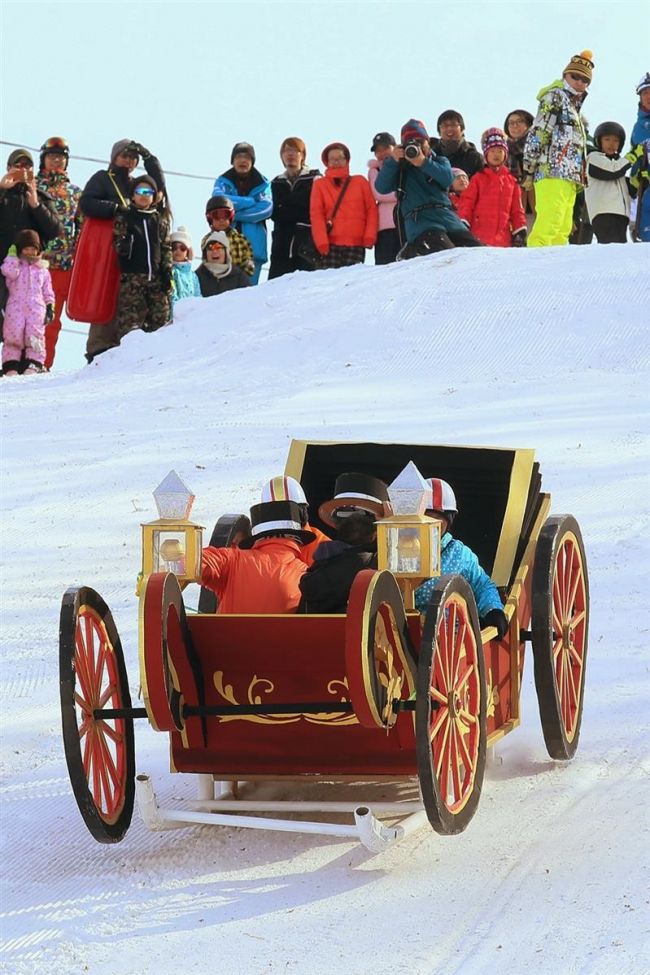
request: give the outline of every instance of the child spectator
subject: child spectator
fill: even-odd
[[[449,189],[449,196],[453,207],[457,212],[461,194],[467,189],[469,183],[469,178],[463,170],[457,167],[452,167],[453,181]]]
[[[481,141],[486,164],[485,168],[474,175],[458,204],[458,216],[467,223],[471,232],[486,245],[502,247],[525,246],[527,233],[525,213],[522,206],[520,190],[516,180],[507,167],[508,148],[505,133],[500,128],[490,128],[483,133]]]
[[[219,195],[210,198],[206,206],[206,218],[212,232],[226,232],[229,243],[230,257],[233,264],[242,268],[244,272],[252,278],[255,272],[255,264],[252,247],[247,237],[233,226],[235,215],[235,209],[233,203],[227,196]],[[206,234],[202,239],[201,249],[210,234]]]
[[[200,297],[201,293],[198,280],[192,268],[193,251],[191,238],[186,228],[180,225],[170,236],[172,260],[172,305],[183,298],[190,297]]]
[[[172,263],[167,218],[156,209],[158,186],[152,177],[145,175],[134,180],[132,202],[128,209],[118,211],[114,221],[114,242],[121,270],[120,287],[116,320],[119,339],[131,331],[139,328],[148,332],[155,331],[170,321],[170,297],[172,282]]]
[[[524,189],[522,185],[525,178],[523,164],[524,150],[528,132],[534,121],[533,115],[526,110],[518,109],[510,112],[506,118],[504,125],[504,130],[508,139],[508,166],[521,188],[522,202],[526,216],[528,233],[532,228],[535,215],[535,198],[534,189]]]
[[[631,164],[630,160],[619,155],[625,143],[625,132],[621,125],[615,122],[609,121],[600,124],[596,129],[594,135],[595,150],[589,153],[587,160],[588,183],[585,189],[585,198],[590,222],[599,243],[626,242],[630,207],[630,196],[625,175]]]
[[[42,249],[38,233],[33,230],[21,230],[16,237],[16,256],[8,255],[2,263],[1,271],[6,281],[8,292],[4,323],[4,342],[2,354],[3,376],[15,376],[21,373],[30,374],[44,371],[45,353],[45,325],[53,316],[55,297],[47,262],[41,260]]]
[[[377,204],[378,216],[378,232],[375,247],[375,265],[385,265],[395,261],[400,247],[399,233],[395,221],[397,202],[396,193],[380,194],[375,187],[377,175],[385,158],[391,155],[396,144],[395,138],[389,132],[380,132],[374,136],[371,148],[375,158],[370,160],[368,164],[368,179],[373,196]]]
[[[228,235],[223,231],[210,233],[202,244],[202,252],[203,260],[196,272],[200,287],[201,295],[207,297],[221,294],[227,291],[250,286],[251,280],[240,267],[233,265],[230,256]]]

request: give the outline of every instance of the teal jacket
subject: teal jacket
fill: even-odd
[[[448,231],[465,231],[467,228],[454,211],[448,194],[448,190],[454,178],[449,160],[445,157],[432,152],[420,168],[405,162],[402,169],[397,161],[390,156],[385,159],[375,181],[375,190],[383,195],[398,190],[402,171],[402,195],[399,205],[404,224],[407,241],[411,243],[427,230]]]
[[[479,564],[477,556],[471,549],[446,532],[442,539],[441,574],[459,574],[469,583],[475,598],[480,619],[493,609],[503,609],[503,605],[495,584]],[[421,614],[426,611],[436,580],[430,579],[420,585],[415,593],[415,607]]]
[[[172,283],[173,287],[172,300],[174,304],[180,299],[188,297],[201,297],[201,293],[198,279],[192,268],[191,261],[173,263],[172,268]]]

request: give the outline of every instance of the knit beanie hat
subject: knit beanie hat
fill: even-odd
[[[411,118],[402,126],[400,136],[402,145],[410,140],[428,140],[429,136],[423,122],[415,119]]]
[[[170,242],[173,246],[173,243],[178,242],[183,244],[187,247],[188,253],[188,259],[193,259],[193,253],[192,240],[189,232],[185,226],[180,226],[170,234]]]
[[[495,126],[484,131],[481,137],[481,143],[483,154],[487,159],[487,151],[492,148],[502,148],[505,152],[507,158],[509,150],[506,136],[503,130]]]
[[[19,148],[12,151],[9,155],[7,161],[7,168],[9,169],[16,166],[19,160],[24,159],[28,159],[30,167],[33,167],[33,158],[28,150],[23,148]]]
[[[205,237],[202,242],[202,253],[204,257],[209,244],[215,242],[221,243],[225,248],[228,259],[230,259],[230,249],[228,236],[225,231],[214,231]]]
[[[40,253],[42,250],[42,245],[39,235],[35,230],[26,229],[18,232],[16,236],[16,251],[19,256],[21,252],[25,247],[36,247]]]
[[[236,155],[241,154],[247,154],[250,158],[253,164],[255,164],[256,158],[254,147],[250,144],[246,142],[239,142],[234,145],[231,153],[230,162],[233,163]]]
[[[298,137],[288,137],[283,140],[280,149],[280,157],[286,148],[292,148],[301,153],[303,157],[303,162],[306,158],[307,151],[304,141]]]
[[[462,169],[458,167],[452,167],[452,173],[455,179],[460,176],[464,176],[467,177],[467,173]]]
[[[594,68],[593,55],[591,51],[587,49],[572,57],[563,72],[563,76],[569,73],[574,73],[582,76],[590,83],[592,79],[592,73]]]
[[[128,146],[132,146],[133,140],[129,139],[121,139],[116,142],[113,146],[111,150],[110,158],[110,162],[113,163],[116,157],[126,150]]]
[[[344,144],[340,142],[334,142],[327,145],[323,150],[321,154],[321,160],[324,166],[328,167],[328,154],[333,149],[340,149],[344,154],[347,162],[349,163],[351,156],[349,148]]]
[[[439,115],[437,122],[436,122],[438,133],[443,122],[448,121],[453,121],[459,123],[463,131],[465,130],[465,123],[462,115],[455,110],[446,110]]]

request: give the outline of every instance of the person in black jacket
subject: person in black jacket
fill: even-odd
[[[156,330],[169,322],[171,318],[170,300],[172,276],[172,260],[168,221],[156,208],[157,185],[151,177],[145,175],[135,180],[131,206],[126,212],[119,210],[114,221],[114,241],[121,269],[119,298],[115,324],[119,340],[130,331],[140,329],[150,332]]]
[[[37,232],[43,245],[63,233],[63,227],[57,215],[53,201],[45,192],[38,190],[33,170],[33,159],[28,150],[21,148],[12,151],[7,160],[7,171],[0,181],[0,264],[4,260],[18,233],[24,230],[32,230]],[[3,312],[7,295],[4,277],[0,281],[0,316]]]
[[[147,174],[153,178],[161,195],[158,205],[160,209],[165,191],[164,175],[158,159],[139,143],[129,139],[117,140],[112,148],[108,169],[98,171],[87,182],[80,199],[80,209],[84,215],[100,219],[113,220],[119,210],[126,212],[130,205],[134,184],[132,175],[140,159]],[[89,362],[96,356],[120,344],[116,317],[111,323],[90,326],[86,347],[86,357]]]
[[[223,231],[215,231],[202,240],[202,262],[195,272],[199,282],[202,297],[209,297],[251,285],[250,277],[237,265],[233,265],[230,256],[228,235]]]
[[[274,178],[271,183],[273,206],[272,219],[274,223],[271,253],[271,260],[268,278],[272,279],[297,270],[314,270],[313,265],[301,258],[297,251],[300,240],[311,237],[309,206],[314,178],[320,175],[319,169],[308,169],[306,165],[306,146],[302,139],[288,136],[283,142],[280,149],[280,156],[285,168],[284,172]]]
[[[449,160],[452,168],[460,168],[470,177],[484,168],[484,158],[473,143],[466,141],[464,136],[465,126],[463,116],[455,110],[446,110],[438,117],[437,126],[439,138],[430,139],[430,146],[437,155],[445,155]]]
[[[367,568],[377,569],[377,559],[375,516],[368,511],[355,511],[344,517],[336,517],[338,540],[322,542],[315,550],[313,563],[300,580],[301,599],[298,613],[345,613],[352,584],[359,571]]]

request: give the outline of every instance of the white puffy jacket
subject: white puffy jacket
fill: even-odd
[[[588,181],[585,191],[585,198],[590,221],[600,214],[617,214],[629,217],[630,207],[630,197],[625,174],[632,164],[624,157],[607,155],[600,151],[591,151],[587,159],[587,171]]]

